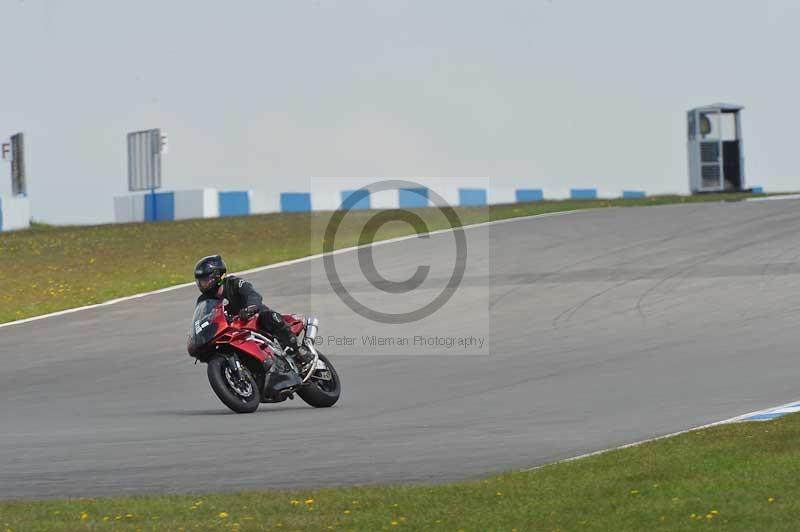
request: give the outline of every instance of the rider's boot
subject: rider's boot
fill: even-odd
[[[308,364],[312,362],[314,357],[305,346],[298,342],[297,336],[291,330],[287,323],[282,320],[280,325],[276,327],[274,334],[283,347],[287,354],[291,355],[298,364],[301,369],[300,373],[304,374]]]
[[[310,365],[314,361],[314,356],[305,345],[298,343],[296,336],[289,331],[289,335],[281,334],[276,335],[279,341],[284,348],[286,354],[292,357],[298,366],[300,375],[305,375]]]
[[[305,345],[300,345],[293,349],[292,355],[297,362],[301,370],[301,375],[305,375],[308,369],[314,360],[314,355],[310,351]]]
[[[309,364],[313,361],[314,357],[305,346],[299,344],[296,336],[291,330],[288,324],[284,321],[282,316],[276,312],[271,310],[263,314],[263,325],[270,333],[274,335],[283,348],[286,354],[293,357],[299,367],[301,376],[306,373]]]

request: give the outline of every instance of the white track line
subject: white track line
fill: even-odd
[[[769,201],[782,200],[789,200],[800,199],[800,194],[786,194],[788,195],[769,196],[765,197],[751,198],[745,198],[744,201],[751,202]]]
[[[800,400],[796,400],[780,405],[740,415],[727,419],[660,436],[618,446],[591,452],[533,467],[522,469],[521,472],[528,472],[564,462],[568,462],[602,454],[613,451],[637,446],[655,441],[669,438],[683,434],[700,430],[720,425],[739,422],[746,418],[768,412],[776,409],[785,408],[793,404],[797,404]]]
[[[82,311],[105,306],[113,305],[119,303],[179,289],[194,285],[194,283],[186,283],[167,287],[153,291],[136,294],[119,298],[96,304],[87,305],[0,324],[0,328],[8,327]],[[376,246],[389,244],[416,238],[421,235],[412,234],[404,236],[392,238],[358,246],[343,248],[326,253],[321,253],[250,269],[234,273],[238,275],[255,273],[271,269],[280,268],[321,258],[327,255],[336,255],[369,246]],[[563,211],[511,218],[461,226],[457,228],[443,229],[423,234],[428,235],[434,235],[452,232],[456,229],[468,229],[526,220],[592,211],[593,209],[577,209],[568,211]]]

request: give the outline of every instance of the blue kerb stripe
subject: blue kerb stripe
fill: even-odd
[[[635,190],[624,190],[623,193],[623,198],[630,198],[628,199],[637,198],[645,198],[647,194],[643,191]]]
[[[592,188],[588,188],[586,189],[570,189],[570,199],[597,199],[597,190]]]
[[[428,190],[425,188],[408,188],[408,189],[399,189],[399,207],[403,208],[426,207],[428,206]]]
[[[219,213],[219,217],[234,216],[244,216],[250,214],[249,196],[247,191],[222,191],[218,193]]]
[[[543,193],[542,189],[517,189],[515,194],[516,202],[526,202],[539,201],[543,200]]]
[[[787,414],[783,413],[764,413],[745,418],[744,421],[765,421],[772,420]]]
[[[145,195],[145,221],[159,221],[174,220],[174,192],[159,192],[154,195],[149,193]]]
[[[787,411],[775,411],[778,410],[786,410],[794,408],[800,408],[800,403],[796,403],[783,407],[781,407],[775,410],[770,410],[744,418],[742,421],[763,421],[776,419],[783,416],[793,413],[791,410]]]
[[[368,190],[364,189],[357,189],[355,190],[345,190],[341,192],[341,209],[353,209],[357,210],[362,209],[370,209],[370,195]]]
[[[486,189],[460,188],[459,191],[459,205],[464,206],[483,206],[487,204],[487,193]]]
[[[752,187],[751,190],[752,193],[763,193],[763,187],[759,186],[755,187]]]
[[[311,193],[284,192],[280,196],[281,212],[307,212],[311,210]]]

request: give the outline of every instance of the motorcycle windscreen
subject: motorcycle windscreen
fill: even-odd
[[[219,327],[215,319],[216,313],[222,311],[222,300],[214,299],[199,301],[195,309],[189,333],[190,337],[190,345],[193,351],[197,351],[211,342],[216,335]]]

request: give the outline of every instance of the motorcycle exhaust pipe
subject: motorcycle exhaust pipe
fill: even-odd
[[[309,340],[313,343],[317,335],[318,331],[319,320],[315,317],[309,317],[306,321],[305,338]]]
[[[315,317],[308,317],[306,320],[305,336],[303,342],[309,350],[314,355],[314,359],[311,366],[312,369],[308,371],[301,381],[302,384],[306,384],[315,373],[319,359],[319,355],[314,346],[314,341],[317,335],[318,331],[319,320]]]

